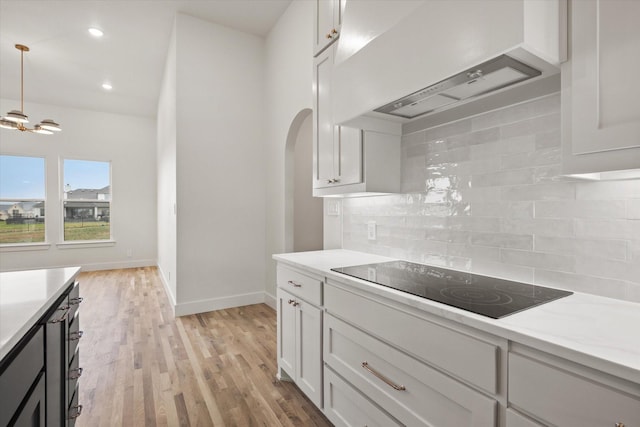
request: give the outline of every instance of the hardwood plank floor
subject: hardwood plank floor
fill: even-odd
[[[133,269],[87,272],[80,275],[81,295],[84,299],[80,309],[80,327],[85,332],[80,342],[80,364],[84,369],[80,382],[79,402],[83,405],[82,415],[76,420],[79,426],[332,426],[325,417],[292,383],[276,381],[276,312],[265,304],[261,304],[174,318],[156,269],[151,267]]]

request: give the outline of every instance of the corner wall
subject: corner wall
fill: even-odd
[[[313,54],[312,46],[313,16],[313,1],[293,1],[266,38],[266,61],[264,117],[265,121],[265,137],[263,143],[265,147],[266,178],[263,188],[266,195],[267,208],[266,217],[266,250],[263,254],[263,263],[266,267],[266,291],[269,302],[275,306],[276,272],[275,264],[271,257],[275,253],[285,252],[285,188],[284,179],[286,142],[290,126],[297,114],[303,110],[312,108],[312,76]],[[265,276],[260,283],[264,284]]]
[[[168,105],[161,107],[170,116],[175,115],[175,180],[171,175],[171,129],[166,130],[167,150],[161,159],[168,160],[158,181],[164,181],[171,194],[171,180],[175,182],[176,221],[174,230],[168,219],[169,230],[161,230],[162,255],[172,257],[171,236],[175,232],[175,271],[170,276],[175,279],[176,316],[256,303],[264,301],[265,202],[264,121],[264,42],[261,38],[178,13],[175,23],[175,114]],[[159,207],[159,215],[170,217],[173,206],[169,194]],[[171,105],[171,83],[165,83],[163,94]],[[169,77],[173,64],[170,57],[167,63]],[[171,265],[168,258],[162,265]]]

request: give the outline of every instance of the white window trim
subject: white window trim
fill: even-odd
[[[114,236],[113,224],[110,219],[110,238],[105,240],[86,240],[82,241],[78,240],[65,240],[64,217],[65,202],[69,200],[64,198],[64,188],[65,184],[64,171],[64,160],[72,160],[96,162],[109,163],[109,184],[111,193],[109,200],[110,218],[113,210],[113,185],[112,181],[113,173],[113,166],[111,160],[102,160],[86,158],[66,157],[58,157],[60,185],[59,183],[60,213],[59,230],[60,242],[56,243],[56,247],[60,249],[92,248],[99,247],[107,247],[114,246],[116,243]],[[90,199],[72,199],[75,201],[97,201]]]
[[[99,240],[77,241],[68,241],[56,243],[56,247],[60,249],[71,249],[88,248],[107,247],[111,247],[116,245],[116,241],[111,239],[109,240]]]
[[[51,247],[51,243],[39,242],[41,243],[9,243],[0,245],[0,252],[10,252],[33,251],[38,251],[47,250]]]

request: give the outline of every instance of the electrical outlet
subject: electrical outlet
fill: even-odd
[[[367,231],[368,239],[371,240],[376,240],[376,222],[374,221],[369,221],[367,224]]]

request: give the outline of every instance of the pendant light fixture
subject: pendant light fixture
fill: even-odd
[[[21,84],[20,88],[21,92],[21,103],[20,110],[12,110],[7,113],[6,116],[0,117],[0,127],[7,129],[17,130],[43,134],[53,134],[53,132],[61,131],[60,125],[53,120],[49,119],[42,120],[39,124],[36,124],[33,128],[29,128],[24,125],[28,123],[28,117],[24,112],[24,53],[29,51],[29,47],[16,43],[15,48],[21,51]]]

